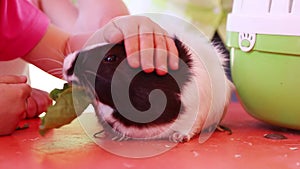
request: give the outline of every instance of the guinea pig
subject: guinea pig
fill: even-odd
[[[170,70],[165,76],[159,76],[155,72],[147,73],[138,68],[134,69],[129,66],[126,61],[126,53],[123,41],[116,44],[98,44],[76,52],[69,54],[64,61],[63,72],[65,80],[76,85],[84,86],[93,99],[93,105],[100,123],[103,127],[105,132],[112,134],[114,139],[120,140],[133,139],[168,139],[174,142],[186,142],[196,135],[200,133],[208,116],[211,106],[215,107],[221,114],[225,113],[227,105],[229,104],[231,93],[231,83],[224,75],[226,82],[225,81],[226,96],[225,105],[221,104],[211,105],[212,96],[209,76],[204,66],[195,55],[186,45],[176,38],[173,38],[179,53],[180,62],[178,70]],[[219,52],[220,64],[223,64],[224,58]]]

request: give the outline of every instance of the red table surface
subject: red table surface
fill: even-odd
[[[118,169],[136,168],[141,169],[156,169],[160,168],[165,169],[172,168],[185,169],[198,169],[202,168],[207,169],[249,169],[264,168],[279,169],[300,168],[300,132],[273,127],[257,120],[248,115],[243,109],[239,103],[232,103],[229,108],[229,112],[225,117],[222,124],[232,129],[233,134],[229,135],[225,132],[215,132],[210,139],[202,144],[199,144],[197,138],[189,142],[178,144],[177,146],[163,154],[152,157],[139,159],[121,157],[110,153],[104,150],[96,144],[86,135],[79,122],[75,120],[71,124],[55,130],[43,137],[38,134],[39,119],[23,121],[30,124],[30,128],[28,129],[17,131],[11,136],[0,137],[0,168],[6,169],[15,168],[29,169],[42,168],[56,169],[57,168],[70,168],[75,169],[79,168],[90,169],[94,168],[109,169],[109,168]],[[277,133],[282,134],[288,138],[284,140],[279,140],[265,139],[264,134]]]

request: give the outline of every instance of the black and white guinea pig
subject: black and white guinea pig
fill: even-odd
[[[155,72],[151,73],[146,73],[139,69],[132,69],[126,62],[126,54],[123,42],[116,44],[102,44],[91,46],[85,49],[73,53],[67,56],[64,62],[63,73],[65,80],[72,83],[86,87],[94,99],[93,105],[101,124],[104,128],[104,132],[114,133],[118,140],[129,139],[168,139],[175,142],[189,141],[194,136],[200,133],[212,105],[220,113],[225,113],[226,108],[230,101],[231,89],[231,83],[226,77],[226,97],[225,105],[221,104],[211,105],[212,96],[209,76],[204,66],[184,44],[176,38],[174,38],[175,43],[179,53],[180,62],[178,70],[169,70],[168,74],[163,76],[158,76]],[[157,89],[164,92],[165,102],[155,98],[151,100],[151,92]],[[220,53],[220,64],[224,61],[223,57]],[[161,104],[165,104],[161,110]],[[118,74],[117,78],[114,77]]]

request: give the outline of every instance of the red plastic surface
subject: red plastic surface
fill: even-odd
[[[87,136],[77,121],[75,121],[69,125],[59,129],[52,131],[44,137],[38,135],[38,129],[39,119],[25,121],[22,123],[30,123],[30,128],[25,130],[17,131],[11,136],[0,137],[0,168],[7,169],[13,168],[32,169],[47,168],[51,169],[68,168],[77,169],[81,168],[122,169],[134,168],[141,169],[156,169],[160,168],[165,169],[171,168],[186,169],[197,169],[201,168],[208,169],[241,169],[268,168],[277,169],[300,168],[300,132],[282,129],[270,126],[254,119],[247,114],[238,103],[232,103],[229,108],[229,111],[222,123],[224,125],[232,129],[233,134],[229,135],[225,132],[215,132],[209,140],[202,144],[199,144],[197,139],[181,144],[163,154],[149,158],[139,159],[126,158],[114,155],[102,149]],[[277,140],[265,139],[264,134],[278,133],[288,137],[284,140]]]

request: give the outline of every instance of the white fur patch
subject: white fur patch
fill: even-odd
[[[199,61],[193,52],[191,56],[192,60],[192,69],[191,67],[192,75],[191,80],[184,85],[181,94],[181,101],[184,106],[184,110],[176,120],[172,126],[172,130],[183,135],[189,136],[191,137],[195,134],[199,132],[206,118],[209,111],[209,107],[211,106],[211,90],[210,81],[208,73],[203,65],[200,60]]]
[[[74,74],[72,75],[67,75],[68,70],[72,67],[73,63],[75,60],[78,53],[78,51],[77,51],[75,52],[74,52],[70,54],[64,59],[63,68],[63,79],[67,81],[68,82],[75,80],[78,80],[77,77],[76,78]]]

